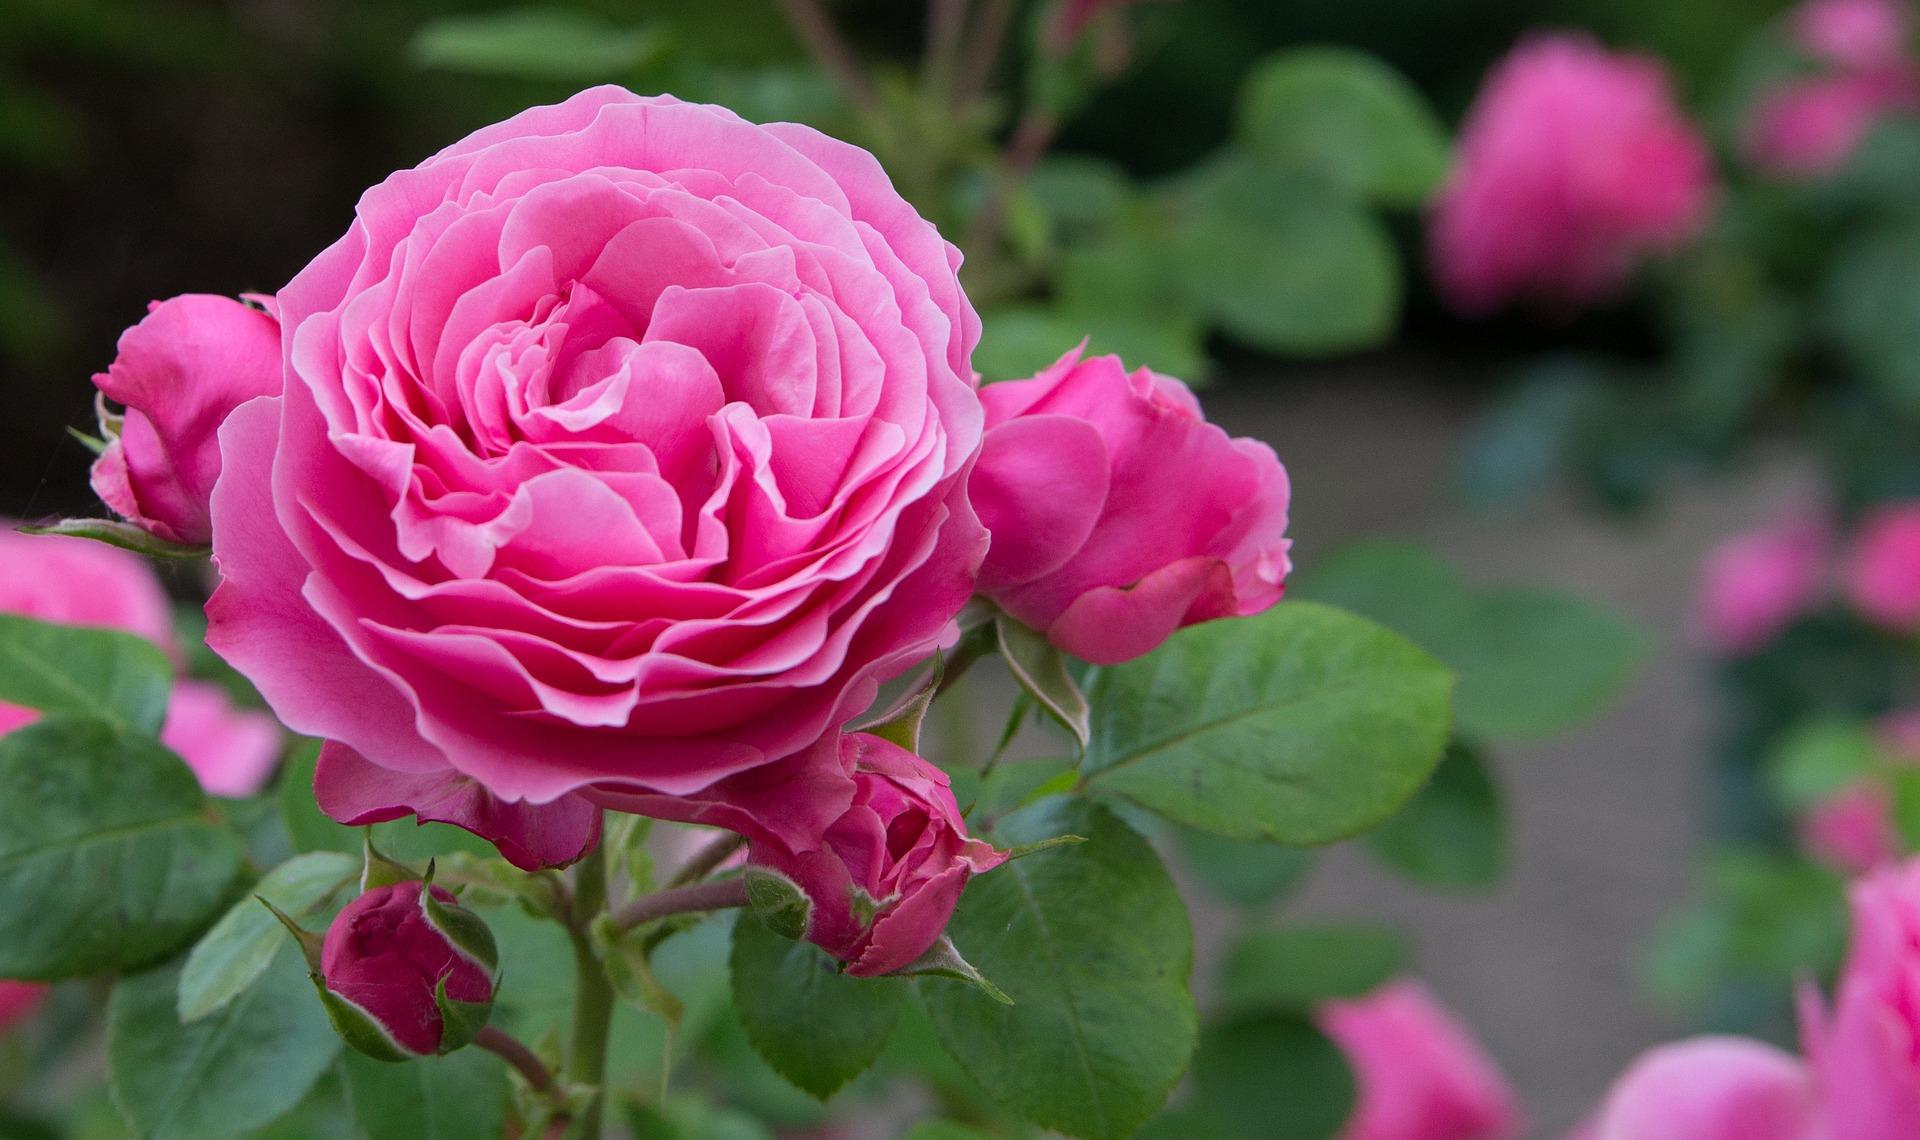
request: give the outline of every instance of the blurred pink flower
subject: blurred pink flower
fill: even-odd
[[[50,992],[50,988],[44,984],[6,980],[0,980],[0,1033],[8,1032],[34,1015]]]
[[[1920,501],[1908,501],[1879,508],[1863,521],[1844,570],[1844,582],[1849,599],[1867,620],[1897,632],[1920,632]]]
[[[186,761],[205,790],[212,795],[242,799],[259,793],[273,773],[280,750],[281,731],[272,717],[262,712],[236,708],[222,688],[212,683],[184,680],[174,687],[160,739]]]
[[[1743,138],[1743,148],[1749,160],[1760,169],[1784,177],[1811,177],[1833,173],[1845,165],[1872,128],[1890,112],[1913,105],[1914,81],[1907,73],[1881,73],[1823,75],[1787,83],[1764,94],[1754,105]]]
[[[1547,34],[1526,40],[1492,71],[1463,127],[1455,166],[1437,201],[1431,231],[1431,256],[1438,283],[1453,306],[1468,314],[1482,314],[1524,297],[1571,309],[1616,294],[1641,260],[1686,245],[1706,223],[1714,191],[1711,156],[1703,139],[1674,103],[1665,68],[1651,56],[1611,53],[1585,35]]]
[[[1901,0],[1806,0],[1791,12],[1790,25],[1795,42],[1808,54],[1836,66],[1852,70],[1869,70],[1895,64],[1907,56],[1911,29],[1911,13]]]
[[[1830,1011],[1823,1008],[1817,994],[1809,990],[1802,1001],[1804,1045],[1826,1107],[1833,1140],[1911,1140],[1920,1134],[1920,859],[1885,867],[1854,883],[1850,892],[1852,924],[1849,950]]]
[[[1615,1082],[1594,1117],[1567,1140],[1820,1140],[1824,1137],[1812,1079],[1799,1059],[1773,1046],[1736,1037],[1699,1037],[1651,1049],[1637,1058]]]
[[[1513,1093],[1499,1069],[1460,1022],[1419,981],[1403,980],[1388,984],[1362,999],[1327,1003],[1319,1013],[1320,1028],[1343,1050],[1355,1073],[1359,1091],[1355,1110],[1339,1140],[1506,1140],[1519,1134],[1523,1121]]]
[[[1885,787],[1871,780],[1862,780],[1817,803],[1801,815],[1796,825],[1800,844],[1809,855],[1841,872],[1858,875],[1898,858],[1901,853],[1900,837],[1893,823],[1891,798]]]
[[[1817,517],[1801,513],[1731,537],[1715,547],[1703,566],[1696,605],[1695,624],[1710,649],[1728,655],[1748,654],[1764,646],[1816,602],[1830,545],[1827,527]]]

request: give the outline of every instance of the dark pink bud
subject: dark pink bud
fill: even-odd
[[[324,936],[318,982],[335,1026],[354,1048],[380,1059],[399,1060],[448,1052],[467,1043],[485,1022],[494,996],[497,964],[496,944],[483,922],[444,889],[408,881],[367,891],[341,911]]]

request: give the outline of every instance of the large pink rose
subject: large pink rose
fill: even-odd
[[[1817,518],[1795,516],[1731,537],[1713,550],[1703,567],[1696,605],[1696,624],[1711,649],[1724,654],[1748,654],[1763,647],[1817,602],[1831,545],[1826,526]]]
[[[1907,1140],[1920,1135],[1920,859],[1885,867],[1854,883],[1849,892],[1852,915],[1849,951],[1829,1013],[1810,992],[1803,1004],[1803,1036],[1831,1125],[1831,1140]]]
[[[1538,35],[1522,43],[1492,72],[1464,124],[1454,169],[1437,199],[1430,232],[1433,269],[1445,295],[1460,311],[1478,315],[1524,297],[1570,309],[1608,298],[1622,287],[1635,267],[1650,255],[1677,249],[1699,233],[1707,218],[1714,188],[1710,153],[1703,139],[1675,106],[1663,65],[1651,57],[1611,53],[1585,35]]]
[[[1885,506],[1868,515],[1859,528],[1844,575],[1848,596],[1860,613],[1874,623],[1898,632],[1920,631],[1920,501]]]
[[[0,612],[20,614],[48,622],[115,629],[137,635],[170,650],[174,644],[168,601],[148,563],[134,555],[93,541],[57,536],[29,536],[0,525]],[[266,713],[237,709],[222,689],[210,683],[184,680],[175,684],[159,739],[186,761],[207,793],[241,798],[257,793],[272,775],[282,743],[280,730]],[[36,711],[0,702],[0,735],[34,721]]]
[[[217,432],[225,417],[242,402],[280,391],[279,325],[269,313],[217,295],[186,295],[151,304],[148,316],[121,336],[116,361],[93,381],[105,396],[126,406],[117,431],[92,468],[92,486],[109,508],[158,537],[177,543],[204,544],[211,540],[210,498],[220,467]]]
[[[286,391],[242,406],[221,430],[223,471],[214,496],[214,552],[223,580],[209,607],[211,645],[253,681],[288,726],[337,742],[322,761],[323,807],[344,820],[426,808],[465,826],[539,833],[522,848],[575,857],[591,842],[597,804],[738,827],[751,820],[800,844],[828,826],[853,795],[845,772],[809,760],[808,747],[870,704],[879,684],[935,649],[970,592],[985,537],[963,494],[983,421],[969,363],[979,324],[957,281],[958,253],[896,193],[871,155],[797,124],[753,125],[722,109],[601,87],[484,129],[365,193],[350,230],[279,293]]]
[[[1034,378],[991,385],[982,391],[990,428],[970,484],[974,503],[993,538],[979,578],[980,593],[1069,653],[1099,664],[1114,664],[1148,653],[1184,624],[1261,612],[1279,601],[1290,566],[1285,536],[1290,483],[1271,447],[1252,439],[1233,438],[1207,421],[1186,385],[1143,368],[1130,374],[1114,355],[1084,359],[1077,348]]]
[[[1410,979],[1389,983],[1362,999],[1327,1003],[1318,1014],[1321,1028],[1341,1048],[1354,1072],[1358,1087],[1356,1107],[1338,1140],[1508,1140],[1519,1135],[1523,1120],[1513,1093],[1499,1069],[1462,1024],[1421,984]]]
[[[1801,1060],[1773,1046],[1734,1037],[1701,1037],[1651,1049],[1636,1059],[1612,1086],[1594,1120],[1577,1133],[1578,1140],[1826,1140],[1812,1080]]]
[[[938,768],[894,743],[869,734],[855,733],[822,742],[852,774],[857,789],[853,801],[827,831],[818,848],[796,854],[775,842],[754,842],[750,847],[750,861],[785,875],[812,900],[806,938],[848,963],[847,973],[862,977],[894,972],[916,961],[940,937],[971,875],[997,868],[1007,857],[983,841],[971,839],[946,775]]]

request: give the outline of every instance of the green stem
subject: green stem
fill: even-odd
[[[572,1033],[564,1072],[569,1083],[594,1087],[596,1092],[575,1134],[590,1140],[599,1138],[605,1098],[604,1087],[607,1050],[615,995],[603,965],[592,946],[589,930],[593,921],[605,907],[607,899],[607,871],[604,851],[596,846],[576,868],[569,928],[576,970]]]

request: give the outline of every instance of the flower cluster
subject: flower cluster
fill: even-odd
[[[1260,611],[1279,599],[1287,569],[1287,478],[1272,450],[1213,428],[1179,382],[1073,353],[1034,379],[980,391],[970,362],[980,324],[958,281],[959,253],[902,199],[869,154],[797,124],[754,125],[723,109],[601,87],[482,130],[366,192],[347,233],[270,298],[168,300],[128,334],[99,387],[122,405],[94,478],[107,504],[163,541],[211,544],[220,584],[208,606],[210,646],[255,684],[286,726],[326,740],[314,781],[321,808],[351,825],[411,816],[466,826],[525,869],[569,864],[594,846],[605,809],[730,828],[748,838],[754,864],[786,873],[812,896],[810,936],[861,974],[898,969],[938,938],[966,880],[1004,857],[971,837],[938,769],[877,737],[841,735],[883,686],[955,643],[961,609],[980,594],[1066,651],[1105,664],[1144,655],[1184,624]]]
[[[1873,126],[1888,116],[1920,110],[1920,61],[1910,52],[1911,14],[1902,0],[1806,0],[1789,15],[1792,43],[1813,69],[1764,91],[1749,111],[1742,140],[1747,157],[1758,169],[1780,177],[1801,178],[1829,174],[1844,165]]]

